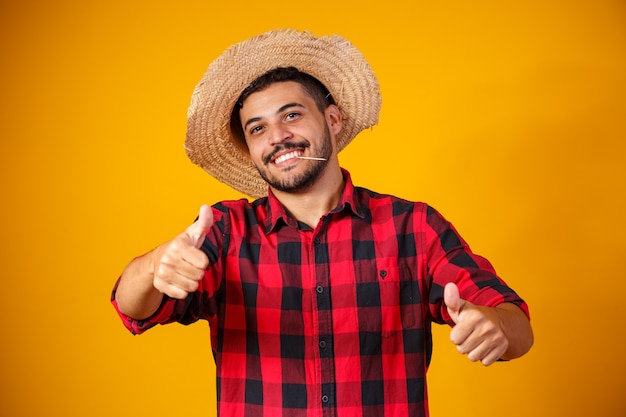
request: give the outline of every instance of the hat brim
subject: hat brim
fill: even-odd
[[[292,66],[315,77],[323,83],[332,95],[343,116],[343,127],[337,139],[338,151],[342,150],[359,132],[377,124],[382,100],[378,82],[370,66],[363,56],[350,42],[339,36],[315,37],[311,33],[292,30],[278,30],[265,33],[231,46],[211,64],[194,90],[188,112],[187,132],[185,146],[188,157],[212,176],[244,194],[256,198],[267,195],[267,186],[250,159],[248,152],[236,143],[230,128],[230,118],[237,100],[245,88],[258,77],[275,68]]]

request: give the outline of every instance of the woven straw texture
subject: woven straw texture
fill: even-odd
[[[194,90],[188,112],[187,136],[185,146],[188,157],[216,179],[251,197],[256,198],[267,195],[267,185],[259,175],[246,150],[236,144],[230,130],[230,117],[236,101],[243,90],[254,80],[267,71],[280,67],[292,66],[317,78],[327,87],[342,113],[344,126],[338,137],[338,150],[342,150],[362,130],[373,126],[377,123],[381,105],[381,98],[379,84],[370,66],[363,56],[351,43],[337,35],[318,38],[309,33],[292,30],[276,30],[259,35],[230,47],[211,64]]]

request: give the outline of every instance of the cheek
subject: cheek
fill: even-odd
[[[254,141],[246,141],[248,152],[252,160],[255,164],[262,159],[262,150],[261,146],[259,146],[258,142],[254,144]]]
[[[247,137],[245,140],[245,144],[248,151],[252,154],[255,148],[255,144],[254,141],[250,140]]]

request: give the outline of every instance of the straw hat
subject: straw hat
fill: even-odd
[[[378,81],[365,58],[350,42],[339,36],[317,37],[308,32],[301,32],[291,29],[270,31],[232,46],[211,63],[203,77],[194,90],[188,112],[187,133],[185,146],[188,157],[212,176],[239,191],[254,198],[267,195],[267,185],[258,173],[246,150],[237,145],[230,129],[231,113],[242,91],[254,80],[265,73],[278,67],[294,67],[313,76],[322,82],[332,95],[343,116],[343,127],[337,139],[338,150],[342,150],[360,131],[376,125],[381,105],[381,99]]]

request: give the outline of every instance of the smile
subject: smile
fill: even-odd
[[[302,155],[304,153],[301,151],[294,151],[281,155],[274,160],[273,163],[275,164],[279,164],[284,162],[290,159],[295,159]]]

